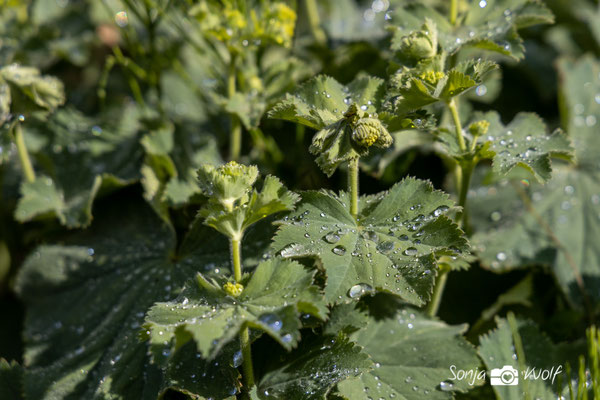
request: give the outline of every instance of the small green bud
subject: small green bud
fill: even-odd
[[[362,152],[373,145],[384,148],[388,147],[393,143],[393,139],[381,122],[375,118],[360,118],[353,126],[351,139],[352,139],[353,144],[357,146],[360,152]]]
[[[401,39],[401,51],[406,55],[417,60],[434,57],[437,53],[438,41],[437,29],[433,21],[426,19],[426,21],[422,26],[420,31],[415,31]]]
[[[446,75],[443,72],[439,71],[434,71],[431,70],[421,73],[419,77],[423,80],[435,85],[441,79]]]
[[[488,130],[490,123],[486,120],[481,120],[470,124],[470,125],[468,129],[471,134],[476,137],[476,136],[480,136],[486,134]]]
[[[200,188],[203,194],[215,199],[228,209],[231,210],[235,202],[245,196],[251,189],[258,177],[258,170],[256,166],[246,166],[232,161],[224,165],[217,167],[207,164],[203,165],[198,171],[198,179]]]
[[[244,287],[242,284],[238,283],[227,282],[223,287],[223,290],[229,295],[233,297],[239,297],[242,293],[244,289]]]

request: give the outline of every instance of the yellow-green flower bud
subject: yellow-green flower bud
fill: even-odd
[[[480,136],[486,134],[488,130],[490,123],[486,120],[481,120],[470,124],[469,128],[469,132],[474,136]]]
[[[203,165],[198,171],[198,180],[201,191],[205,195],[215,199],[222,204],[228,209],[232,209],[235,202],[245,196],[251,189],[258,177],[258,170],[256,166],[246,166],[232,161],[224,165],[217,167],[207,164]]]
[[[356,146],[361,150],[365,150],[373,145],[376,145],[383,148],[388,147],[392,144],[393,140],[387,130],[379,120],[375,118],[360,118],[353,127],[351,139]]]
[[[434,57],[437,53],[438,41],[436,25],[430,20],[428,18],[419,31],[413,32],[401,39],[401,50],[405,55],[417,60]]]
[[[222,289],[229,295],[233,297],[239,297],[242,293],[244,289],[243,285],[239,283],[226,282]]]
[[[425,72],[421,73],[419,77],[423,80],[424,80],[432,84],[436,84],[439,80],[443,78],[445,75],[443,72],[439,71],[434,71],[430,70]]]

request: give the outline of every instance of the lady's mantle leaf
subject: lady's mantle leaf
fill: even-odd
[[[393,318],[381,320],[372,320],[362,329],[351,335],[351,339],[361,346],[375,364],[375,368],[357,377],[345,380],[338,384],[338,391],[348,400],[362,400],[366,398],[442,400],[453,398],[453,391],[466,391],[471,387],[466,380],[453,382],[450,366],[454,365],[457,369],[474,370],[480,365],[475,350],[461,335],[467,326],[449,326],[442,322],[431,319],[409,309],[404,309]],[[475,384],[483,383],[475,379]]]
[[[140,342],[138,335],[146,313],[155,302],[170,300],[179,294],[186,281],[200,270],[216,275],[229,270],[229,250],[227,241],[201,225],[190,234],[175,256],[174,234],[145,205],[120,203],[119,212],[110,214],[99,210],[97,221],[88,231],[75,233],[67,245],[48,245],[40,247],[24,263],[15,286],[27,306],[27,316],[24,335],[27,344],[24,357],[26,397],[32,399],[53,399],[65,396],[89,399],[119,398],[156,399],[158,393],[172,385],[171,379],[176,379],[175,371],[170,372],[168,378],[151,360],[148,343]],[[196,370],[186,371],[201,379],[214,379],[221,393],[209,390],[211,384],[196,381],[193,387],[207,387],[207,392],[197,391],[197,395],[222,399],[228,397],[237,385],[237,372],[223,361],[218,368],[199,358]],[[247,237],[250,247],[244,248],[246,266],[255,265],[251,260],[263,252],[269,240],[255,234],[270,236],[269,229],[248,231]],[[181,389],[187,380],[177,379],[176,386]],[[205,367],[211,372],[203,378],[202,374]]]
[[[273,118],[283,119],[303,124],[320,131],[314,136],[310,150],[317,157],[316,161],[327,175],[331,175],[340,163],[367,154],[369,146],[389,147],[393,141],[386,128],[377,117],[377,112],[383,111],[384,91],[383,79],[366,76],[359,76],[347,86],[343,86],[332,78],[320,75],[306,83],[293,95],[289,95],[272,109],[269,115]],[[402,119],[398,116],[385,113],[387,123],[411,125],[410,119]]]
[[[507,175],[514,167],[519,166],[531,172],[538,181],[545,182],[551,177],[551,157],[571,160],[573,156],[573,151],[568,137],[558,130],[549,135],[545,124],[535,113],[519,113],[507,126],[503,125],[497,112],[492,111],[484,113],[476,112],[471,119],[472,123],[483,121],[489,123],[487,130],[475,139],[471,135],[467,140],[467,148],[473,140],[478,140],[478,158],[491,158],[493,162],[493,171],[502,176]],[[439,136],[446,146],[446,151],[452,156],[458,158],[468,156],[460,150],[454,133],[443,133]]]
[[[258,386],[258,397],[265,400],[276,399],[296,399],[311,400],[324,399],[335,384],[348,378],[357,376],[362,372],[366,372],[373,364],[361,349],[342,335],[336,337],[328,336],[317,337],[302,341],[299,347],[283,359],[271,363],[272,367],[262,378]]]
[[[532,25],[552,23],[555,19],[551,12],[542,2],[535,0],[484,0],[469,2],[469,8],[465,15],[459,17],[465,20],[455,26],[449,23],[446,16],[423,4],[415,3],[395,9],[392,19],[394,26],[393,48],[398,48],[402,38],[408,35],[413,31],[420,29],[425,18],[429,18],[436,24],[438,31],[438,41],[442,49],[450,53],[454,53],[464,46],[472,46],[500,53],[518,59],[524,58],[524,48],[517,30]]]
[[[293,95],[289,94],[268,113],[271,118],[282,119],[302,124],[315,129],[320,130],[342,119],[344,113],[352,103],[357,104],[364,112],[375,113],[380,109],[383,101],[384,90],[383,79],[365,76],[359,76],[347,86],[343,86],[333,78],[323,75],[319,75],[301,86]]]
[[[23,370],[21,366],[14,361],[10,363],[0,357],[0,397],[4,400],[20,400],[23,398],[22,379]]]
[[[600,233],[600,165],[598,161],[600,146],[597,124],[600,119],[600,86],[598,79],[600,65],[589,57],[575,64],[565,61],[560,64],[564,81],[565,107],[562,111],[567,123],[569,134],[575,148],[576,166],[560,166],[554,168],[553,179],[543,186],[526,182],[509,186],[505,183],[480,187],[470,198],[471,208],[477,212],[473,217],[473,226],[478,228],[474,241],[483,264],[499,271],[532,264],[551,265],[558,282],[573,304],[583,306],[587,298],[595,302],[600,301],[600,282],[599,277],[600,250],[597,244]]]
[[[361,199],[358,222],[350,215],[348,195],[344,192],[338,196],[324,192],[306,192],[294,213],[282,221],[272,247],[286,257],[315,257],[319,259],[327,275],[325,298],[330,303],[346,302],[377,290],[395,294],[414,304],[423,305],[429,298],[436,273],[436,256],[445,254],[455,256],[469,247],[459,228],[443,214],[454,204],[446,195],[437,191],[427,182],[409,178],[395,185],[386,193]]]
[[[162,351],[163,344],[175,338],[174,346],[178,347],[191,338],[196,342],[198,350],[206,357],[214,358],[226,344],[235,338],[244,326],[264,331],[270,335],[288,350],[294,347],[300,339],[301,322],[298,317],[300,312],[314,315],[322,319],[326,317],[326,309],[316,286],[312,286],[313,272],[306,271],[302,265],[293,261],[276,258],[260,263],[246,283],[240,296],[236,297],[230,296],[223,290],[222,285],[198,275],[197,282],[190,284],[176,300],[165,303],[158,303],[151,308],[146,319],[147,335],[154,347]]]
[[[517,321],[514,333],[509,322],[504,319],[497,319],[497,329],[481,337],[479,350],[479,354],[489,371],[495,368],[502,368],[507,365],[517,370],[519,374],[519,380],[518,385],[492,386],[499,400],[518,400],[523,398],[523,393],[528,393],[530,398],[539,398],[544,399],[557,397],[557,390],[558,380],[562,379],[563,383],[567,379],[564,367],[565,362],[570,361],[572,365],[578,365],[574,362],[576,354],[573,349],[565,345],[556,345],[547,338],[532,321]],[[515,339],[517,334],[523,346],[524,360],[518,358]],[[539,375],[542,370],[552,371],[549,379],[542,379]],[[535,379],[530,376],[526,380],[524,374],[527,370],[534,371],[539,378]],[[561,371],[556,370],[560,367]]]
[[[0,84],[6,83],[10,88],[11,94],[9,98],[11,112],[15,114],[27,113],[41,109],[50,111],[55,109],[64,103],[65,99],[64,88],[62,82],[55,77],[47,76],[42,76],[37,68],[21,66],[17,64],[11,64],[0,69]],[[4,121],[0,115],[0,122]]]
[[[444,73],[444,62],[441,57],[423,61],[414,68],[401,67],[392,78],[392,93],[398,94],[393,100],[394,112],[403,114],[440,101],[448,102],[454,97],[482,83],[484,78],[487,73],[497,68],[497,64],[490,61],[466,61]]]
[[[120,124],[114,128],[101,124],[104,130],[92,120],[73,109],[62,109],[53,114],[48,121],[38,121],[31,118],[24,125],[24,136],[36,136],[43,144],[42,149],[32,151],[40,161],[37,167],[39,177],[32,183],[24,182],[21,186],[22,197],[17,206],[15,217],[22,222],[29,221],[41,215],[54,214],[63,225],[72,228],[88,226],[92,219],[92,204],[101,189],[108,190],[131,183],[139,178],[139,169],[143,156],[138,134],[137,114],[133,109],[128,108],[118,115]]]

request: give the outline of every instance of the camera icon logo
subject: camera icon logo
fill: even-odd
[[[518,373],[516,369],[509,365],[506,365],[501,368],[496,368],[491,370],[490,375],[490,384],[494,386],[507,386],[518,385],[519,380]]]

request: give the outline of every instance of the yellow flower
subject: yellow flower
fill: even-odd
[[[445,75],[443,72],[439,71],[434,71],[430,70],[420,74],[420,78],[432,84],[436,84],[439,80],[443,78]]]
[[[490,123],[486,120],[481,120],[471,124],[469,127],[469,132],[474,136],[478,136],[486,134],[488,130]]]
[[[228,282],[223,286],[223,290],[229,295],[233,297],[239,297],[242,293],[244,288],[242,284],[236,283]]]

